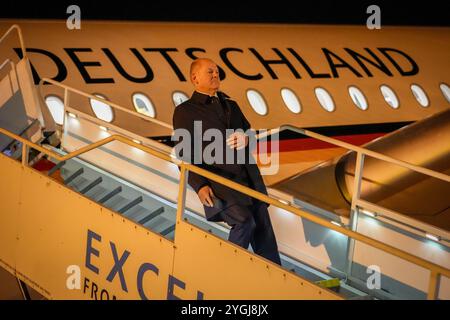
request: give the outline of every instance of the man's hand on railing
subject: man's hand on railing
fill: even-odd
[[[213,199],[211,198],[215,197],[215,196],[210,186],[206,185],[207,186],[204,186],[198,191],[198,195],[200,200],[202,204],[206,206],[212,207],[214,206]]]

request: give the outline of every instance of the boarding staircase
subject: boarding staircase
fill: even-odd
[[[48,171],[48,175],[52,176],[59,170],[64,184],[75,191],[135,222],[136,223],[161,235],[168,239],[173,240],[176,220],[176,204],[131,183],[119,177],[105,171],[83,160],[75,158],[71,160],[58,162]],[[213,232],[212,228],[213,225],[200,218],[200,216],[191,213],[192,220],[194,224],[215,234],[225,239],[228,233],[222,228],[215,227]]]
[[[178,201],[165,196],[164,190],[151,190],[115,173],[83,157],[83,153],[105,145],[95,143],[86,145],[86,150],[78,152],[61,148],[58,131],[48,114],[39,114],[44,110],[42,97],[33,86],[25,49],[18,26],[13,26],[2,39],[14,30],[19,31],[23,53],[22,65],[19,69],[9,60],[2,64],[2,68],[11,66],[10,77],[18,79],[22,87],[13,94],[2,109],[4,117],[0,136],[6,139],[2,148],[3,155],[20,162],[25,166],[37,167],[46,161],[49,169],[41,171],[52,183],[56,182],[96,204],[131,222],[137,228],[143,228],[177,245],[176,227],[181,220],[206,232],[205,239],[209,233],[221,244],[226,242],[230,228],[225,224],[208,222],[200,212],[184,206],[183,199],[189,189],[184,178],[186,172],[199,170],[202,175],[207,173],[182,163],[179,184],[186,189],[180,188]],[[367,299],[397,299],[394,295],[374,290],[368,290],[363,285],[342,278],[336,280],[337,274],[324,272],[281,251],[282,265],[279,271],[286,277],[301,281],[301,285],[308,283],[320,294],[327,292],[326,298]],[[436,290],[439,276],[450,274],[449,270],[423,260],[337,225],[333,225],[314,215],[315,207],[301,207],[293,203],[286,203],[274,197],[265,197],[242,187],[244,192],[275,205],[283,209],[348,236],[369,244],[429,269],[432,273],[428,295],[429,298],[436,298]],[[119,135],[124,134],[122,141],[143,151],[168,149],[154,141],[131,134],[119,128],[115,128]],[[21,285],[32,285],[34,282],[10,268],[10,272],[21,279]],[[80,95],[80,91],[58,83],[49,79],[42,80],[60,86],[67,92],[76,92]],[[145,117],[108,101],[111,106],[141,118]],[[65,118],[70,111],[81,118],[84,114],[66,105]],[[21,106],[21,111],[8,112],[5,107],[7,103],[9,108]],[[102,124],[99,120],[86,115],[84,119]],[[105,102],[100,98],[81,92],[82,95]],[[159,121],[150,118],[146,120],[156,125],[161,125]],[[27,110],[30,103],[35,105],[34,113]],[[223,179],[221,183],[228,184],[240,190],[239,186],[233,185]],[[18,112],[23,121],[14,121]],[[139,138],[141,143],[131,142],[131,138]],[[310,134],[317,138],[323,138],[303,130],[303,134]],[[235,247],[235,252],[246,251]],[[221,179],[211,175],[210,179]],[[250,260],[254,256],[250,250]],[[278,270],[276,266],[269,266]]]

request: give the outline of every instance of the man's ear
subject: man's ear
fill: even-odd
[[[192,74],[191,75],[191,81],[194,85],[195,84],[196,76],[196,74],[194,73]]]

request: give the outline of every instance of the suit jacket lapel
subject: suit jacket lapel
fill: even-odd
[[[231,108],[230,106],[227,98],[230,98],[224,93],[219,91],[218,90],[217,95],[219,98],[220,102],[224,108],[225,114],[226,124],[226,128],[230,128],[231,122]]]

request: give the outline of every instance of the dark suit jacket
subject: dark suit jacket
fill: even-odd
[[[183,128],[189,131],[191,136],[194,137],[194,121],[202,121],[202,136],[205,131],[211,128],[219,129],[222,133],[224,138],[223,144],[225,153],[226,144],[225,129],[242,129],[245,131],[250,128],[250,124],[244,116],[236,102],[230,99],[225,93],[217,92],[225,112],[225,118],[221,119],[213,108],[208,104],[210,97],[200,93],[194,92],[191,98],[176,107],[173,117],[173,125],[174,129]],[[250,197],[218,183],[209,180],[193,172],[189,172],[188,181],[189,185],[197,192],[203,186],[208,185],[211,187],[216,196],[224,201],[224,205],[222,209],[208,207],[204,206],[207,219],[211,221],[218,221],[222,220],[219,213],[225,208],[226,211],[235,212],[238,216],[234,218],[241,221],[247,219],[241,215],[246,215],[248,210],[226,210],[228,207],[237,205],[242,206],[249,206],[256,202]],[[259,170],[254,161],[251,164],[248,157],[245,164],[232,163],[214,164],[201,163],[196,165],[200,167],[239,183],[252,188],[267,195],[267,191]],[[191,138],[191,155],[190,159],[183,158],[183,160],[193,163],[194,139]],[[211,142],[207,141],[202,143],[202,155],[204,149]],[[249,154],[247,145],[245,152]]]

